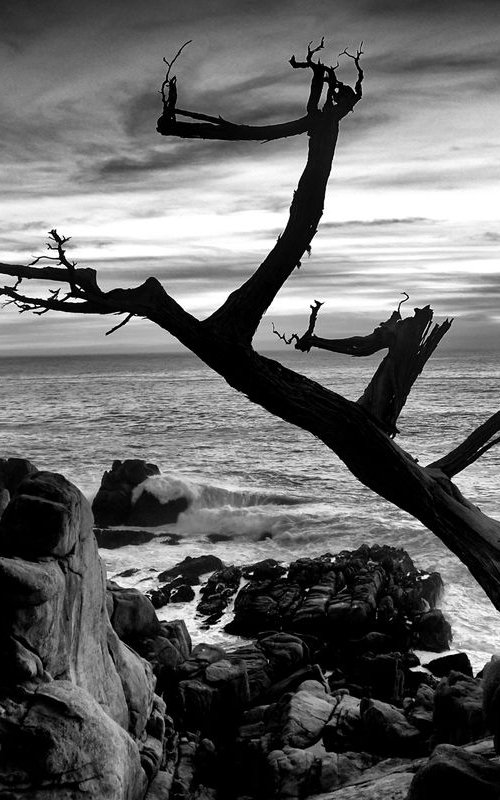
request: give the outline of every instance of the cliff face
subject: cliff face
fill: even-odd
[[[92,529],[93,520],[89,505],[77,488],[60,475],[40,471],[25,477],[15,489],[9,488],[10,499],[0,522],[0,653],[0,743],[2,754],[0,769],[0,791],[10,791],[9,797],[52,798],[106,797],[112,800],[142,798],[160,760],[164,702],[154,694],[154,679],[150,665],[122,642],[111,627],[106,604],[105,576]]]

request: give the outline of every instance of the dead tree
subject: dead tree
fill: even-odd
[[[313,58],[323,47],[323,42],[316,48],[309,47],[305,61],[290,60],[292,68],[311,70],[310,90],[305,115],[293,121],[267,126],[238,125],[219,118],[177,108],[177,81],[170,77],[171,61],[163,88],[164,113],[158,122],[158,131],[165,136],[233,140],[270,140],[305,133],[308,137],[308,158],[291,204],[288,222],[272,250],[250,278],[232,292],[224,303],[209,318],[200,321],[183,309],[152,276],[135,289],[100,290],[94,269],[77,267],[66,255],[67,239],[51,230],[48,254],[27,266],[0,264],[0,272],[15,278],[15,283],[0,290],[4,297],[21,311],[124,315],[110,333],[137,316],[146,318],[170,333],[241,393],[276,416],[311,433],[337,454],[362,483],[420,521],[460,558],[500,611],[500,522],[488,517],[462,495],[451,479],[500,441],[500,411],[493,415],[447,455],[424,467],[394,442],[395,423],[411,385],[450,323],[428,330],[433,315],[429,308],[416,311],[414,317],[402,321],[399,311],[368,336],[341,340],[321,340],[314,336],[315,308],[308,332],[296,341],[301,350],[316,346],[357,355],[387,347],[388,353],[361,399],[355,403],[253,350],[252,339],[265,311],[310,246],[322,215],[325,194],[341,121],[361,99],[363,75],[359,51],[352,57],[358,74],[354,89],[337,80],[336,69]],[[22,282],[32,279],[68,286],[51,290],[48,297],[35,297],[22,291]]]

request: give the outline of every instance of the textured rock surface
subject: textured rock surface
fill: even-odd
[[[105,577],[93,534],[90,507],[79,491],[60,475],[39,472],[25,478],[18,486],[0,521],[0,598],[3,610],[0,623],[0,741],[2,754],[7,754],[7,768],[2,767],[0,787],[15,796],[17,786],[22,787],[22,797],[78,797],[142,798],[150,775],[160,765],[151,758],[152,742],[148,727],[164,704],[154,694],[152,667],[121,642],[110,624],[106,603]],[[19,749],[24,749],[25,766],[18,765]],[[32,764],[25,752],[33,753]]]

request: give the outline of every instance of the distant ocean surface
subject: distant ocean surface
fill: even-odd
[[[156,584],[150,568],[165,569],[187,556],[212,552],[228,563],[249,563],[269,556],[284,561],[304,556],[355,548],[364,542],[406,547],[419,567],[441,571],[447,587],[442,607],[453,625],[455,649],[466,649],[478,669],[500,645],[500,616],[460,562],[423,526],[358,483],[326,447],[308,434],[272,417],[227,386],[224,381],[191,355],[169,355],[73,356],[0,359],[0,457],[28,457],[38,468],[62,472],[91,499],[98,488],[103,471],[116,459],[143,458],[159,465],[168,485],[179,486],[193,498],[191,506],[174,525],[161,530],[181,534],[181,542],[173,547],[159,542],[102,551],[110,576],[129,567],[140,567],[138,575],[120,582],[145,589]],[[434,356],[421,376],[399,421],[399,442],[424,464],[445,453],[499,407],[500,362],[497,355],[445,353]],[[269,355],[354,400],[360,396],[377,363],[375,359],[356,359],[317,352],[302,354],[285,349]],[[456,478],[461,491],[487,514],[500,518],[500,446]],[[193,604],[168,606],[159,613],[165,618],[183,616],[197,639],[213,640],[225,636],[217,631],[196,633],[195,609]],[[234,538],[213,544],[206,537],[214,532]]]

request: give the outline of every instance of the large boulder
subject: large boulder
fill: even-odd
[[[108,618],[105,576],[93,534],[91,508],[79,491],[62,476],[38,471],[20,482],[0,522],[0,599],[2,610],[0,625],[0,750],[8,755],[7,772],[0,773],[0,795],[5,788],[16,797],[16,786],[22,787],[23,798],[80,798],[92,796],[132,800],[143,796],[148,780],[159,767],[162,746],[154,744],[162,730],[153,721],[165,706],[154,694],[154,679],[150,665],[120,641]],[[33,761],[17,772],[18,747],[33,754]]]
[[[99,489],[93,501],[92,508],[97,526],[104,527],[123,525],[138,526],[142,525],[154,527],[176,522],[180,513],[186,510],[191,500],[183,491],[181,487],[172,482],[165,493],[165,486],[158,483],[160,471],[156,465],[139,459],[128,459],[123,461],[114,460],[111,470],[104,472]]]

